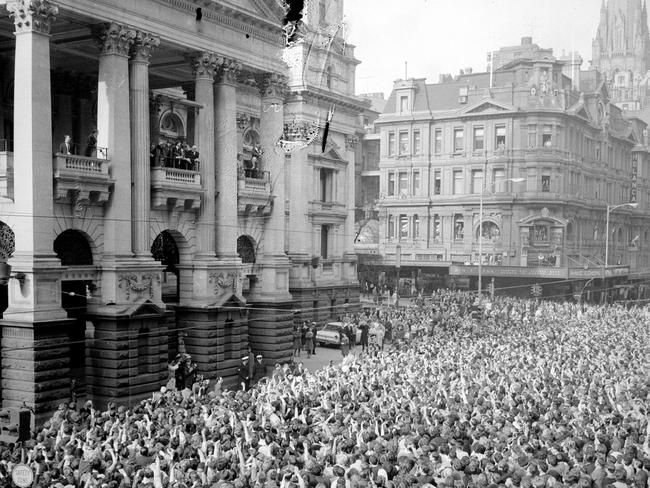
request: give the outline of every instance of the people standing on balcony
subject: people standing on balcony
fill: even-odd
[[[166,167],[173,167],[173,162],[172,151],[173,147],[170,141],[167,141],[162,147],[162,160],[163,164],[162,165]]]
[[[153,152],[153,165],[157,167],[159,166],[163,166],[163,161],[165,149],[165,140],[160,139],[154,147]]]
[[[186,155],[190,162],[190,168],[188,168],[194,170],[192,171],[197,171],[197,165],[199,162],[199,154],[198,149],[196,145],[193,145]]]
[[[71,144],[71,139],[70,135],[66,134],[65,136],[64,134],[64,142],[60,144],[58,153],[62,154],[74,154],[74,147],[72,143]]]
[[[87,157],[97,157],[97,137],[98,131],[95,127],[86,140],[86,146],[84,154]]]

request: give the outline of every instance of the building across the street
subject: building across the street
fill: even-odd
[[[102,405],[111,400],[132,404],[168,382],[168,362],[185,348],[204,378],[223,377],[232,384],[249,347],[269,365],[290,359],[295,309],[302,310],[301,318],[321,320],[358,304],[354,246],[354,163],[361,126],[358,115],[369,104],[353,96],[356,59],[333,26],[342,21],[342,2],[316,4],[298,27],[302,40],[283,29],[284,5],[274,0],[236,2],[176,0],[105,1],[77,0],[0,0],[0,260],[0,281],[2,406],[33,406],[39,418],[74,393]],[[320,147],[329,110],[333,112],[324,151]],[[292,56],[299,51],[301,62],[291,65]]]
[[[566,74],[566,63],[537,48],[527,57],[514,59],[492,72],[474,73],[464,70],[460,75],[443,77],[439,83],[427,83],[425,79],[397,80],[383,112],[375,122],[380,141],[379,244],[357,246],[359,253],[377,255],[366,263],[377,271],[375,278],[393,287],[400,272],[402,293],[415,289],[429,290],[438,286],[452,286],[476,289],[480,272],[485,290],[492,284],[497,292],[562,298],[602,289],[597,298],[630,292],[623,285],[639,277],[650,268],[650,162],[646,124],[638,118],[627,116],[612,102],[607,83],[586,76],[579,92]],[[609,240],[606,232],[609,213]]]

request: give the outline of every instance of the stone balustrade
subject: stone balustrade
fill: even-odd
[[[190,209],[196,209],[200,208],[201,202],[201,195],[203,192],[200,173],[198,171],[176,168],[158,166],[151,168],[151,188],[152,208],[157,209],[167,209],[170,207]]]

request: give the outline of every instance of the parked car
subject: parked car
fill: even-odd
[[[338,346],[340,343],[340,334],[342,333],[343,325],[341,322],[330,322],[317,329],[316,336],[316,341],[319,346],[326,345],[334,345]],[[361,334],[361,330],[357,328],[356,335],[356,344],[360,343]]]

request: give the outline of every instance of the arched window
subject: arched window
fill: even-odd
[[[151,252],[154,259],[161,262],[164,265],[171,266],[179,264],[179,252],[174,238],[169,231],[164,230],[158,235],[151,246]]]
[[[172,112],[168,112],[160,118],[159,130],[160,134],[166,138],[175,140],[183,138],[185,135],[184,125],[182,119],[176,114]]]
[[[493,222],[489,221],[483,221],[482,226],[482,235],[483,239],[488,240],[496,240],[500,238],[500,230],[497,224]],[[477,240],[479,237],[479,230],[477,227],[476,234]]]
[[[252,241],[249,237],[245,236],[240,236],[237,240],[237,252],[241,259],[243,263],[255,263],[255,248]]]
[[[80,231],[69,229],[60,234],[54,241],[54,251],[60,260],[63,266],[86,265],[93,265],[92,251],[88,242],[84,235]]]

